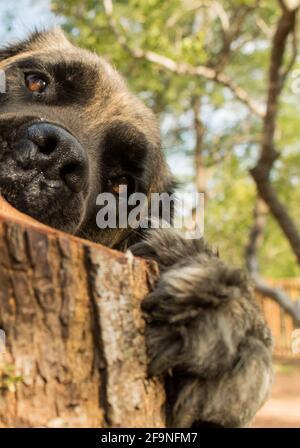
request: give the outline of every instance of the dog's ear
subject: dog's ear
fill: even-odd
[[[137,129],[134,123],[115,120],[110,125],[106,132],[102,145],[103,149],[101,163],[103,168],[102,179],[104,192],[111,179],[117,179],[126,178],[128,182],[128,194],[137,192],[146,194],[150,193],[167,193],[167,199],[164,194],[161,201],[166,201],[166,211],[168,208],[168,198],[172,196],[177,187],[177,183],[171,175],[167,166],[161,156],[160,148],[156,147],[142,131]],[[170,202],[171,208],[170,219],[172,223],[174,212],[174,201]],[[157,212],[162,216],[162,204]]]
[[[103,143],[103,147],[102,162],[105,168],[105,172],[103,176],[104,185],[107,181],[106,177],[121,177],[127,174],[134,180],[135,190],[142,192],[146,192],[151,182],[151,175],[153,176],[151,165],[151,154],[154,150],[148,142],[145,135],[141,132],[131,123],[115,120],[109,127],[106,133]]]
[[[8,45],[2,48],[0,48],[0,61],[16,56],[18,54],[23,52],[27,50],[30,46],[38,37],[41,33],[37,31],[35,31],[27,38],[21,41],[14,44]]]
[[[16,55],[24,50],[24,47],[22,43],[19,43],[17,44],[5,47],[2,49],[0,49],[0,61],[7,59]]]
[[[48,30],[36,30],[30,34],[27,38],[22,41],[0,48],[0,61],[13,57],[21,53],[30,50],[37,42],[41,48],[45,47],[47,41],[54,40],[60,42],[67,42],[66,36],[60,28],[53,28]]]

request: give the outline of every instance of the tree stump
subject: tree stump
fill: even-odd
[[[144,335],[144,324],[139,305],[157,275],[156,265],[134,257],[130,252],[123,254],[90,242],[79,239],[47,227],[18,212],[0,198],[0,329],[4,330],[6,338],[5,352],[0,355],[0,427],[165,427],[165,416],[164,409],[165,397],[163,385],[158,379],[148,379],[147,374],[147,362]]]

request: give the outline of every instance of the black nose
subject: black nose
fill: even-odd
[[[44,173],[46,178],[52,181],[62,180],[71,190],[77,193],[81,192],[86,188],[88,177],[88,161],[84,150],[76,138],[64,129],[58,126],[47,123],[37,123],[30,126],[27,130],[27,138],[35,145],[36,149],[35,162]]]

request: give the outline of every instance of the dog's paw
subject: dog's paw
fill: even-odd
[[[258,410],[266,400],[269,395],[273,380],[272,359],[270,350],[260,341],[250,336],[239,348],[239,360],[233,369],[229,370],[223,374],[210,379],[204,379],[200,377],[184,375],[178,378],[169,377],[169,396],[172,400],[172,404],[169,419],[169,425],[175,427],[245,427],[249,426]]]
[[[134,254],[157,260],[161,270],[161,275],[153,291],[144,299],[142,307],[146,314],[148,323],[147,330],[147,340],[150,358],[150,373],[159,374],[174,368],[179,368],[193,374],[208,376],[218,374],[233,366],[238,357],[238,346],[248,334],[254,333],[268,345],[271,339],[263,318],[254,300],[247,276],[243,270],[227,266],[208,248],[202,240],[186,240],[172,229],[151,231],[146,240],[133,246]]]
[[[254,326],[259,327],[259,320],[256,316],[257,310],[254,303],[247,285],[246,277],[242,271],[229,268],[217,259],[207,259],[205,264],[202,256],[200,260],[195,258],[192,263],[176,265],[162,274],[153,292],[148,295],[143,301],[142,308],[146,315],[148,324],[146,332],[150,361],[149,371],[153,374],[161,374],[173,368],[178,368],[187,372],[208,377],[221,373],[232,366],[237,358],[238,346],[248,333],[252,331]]]
[[[210,257],[217,257],[217,254],[212,251],[206,244],[203,238],[199,239],[186,239],[173,228],[168,228],[164,229],[149,229],[146,234],[143,240],[129,247],[129,250],[135,255],[148,259],[152,259],[156,261],[162,271],[171,267],[175,264],[181,261],[191,259],[196,255],[205,254]]]
[[[176,384],[174,396],[172,400],[172,426],[189,426],[196,422],[200,425],[225,426],[244,426],[253,416],[267,396],[271,380],[271,353],[272,339],[263,317],[255,301],[246,274],[242,270],[227,266],[217,256],[207,249],[203,241],[184,239],[171,230],[167,232],[152,232],[146,241],[140,243],[132,249],[135,254],[156,260],[161,268],[161,274],[153,290],[143,301],[142,308],[147,319],[146,338],[150,361],[149,372],[152,376],[164,374],[170,383]],[[230,403],[230,411],[226,403]]]

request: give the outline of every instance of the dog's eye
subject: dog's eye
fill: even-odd
[[[26,86],[29,91],[33,93],[42,93],[45,89],[47,85],[47,82],[38,75],[34,74],[29,74],[25,76],[25,80]]]
[[[117,195],[121,195],[121,194],[126,192],[126,188],[128,188],[130,183],[128,178],[124,176],[117,178],[108,180],[108,187],[111,192]]]

